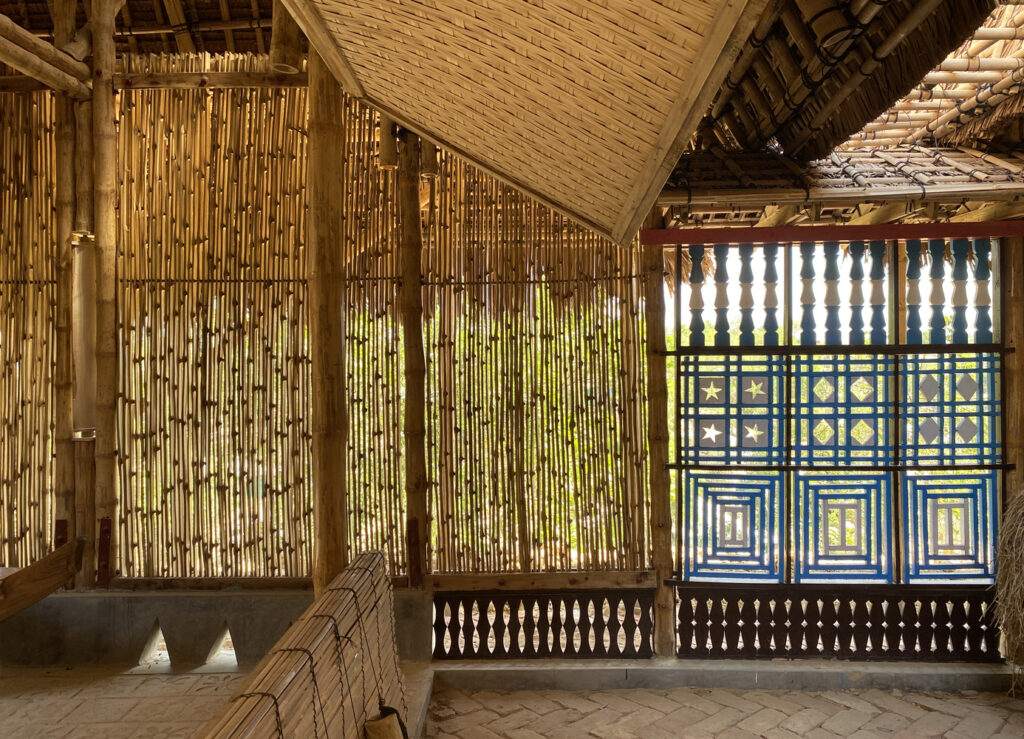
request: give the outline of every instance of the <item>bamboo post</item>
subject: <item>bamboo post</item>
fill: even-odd
[[[270,51],[270,67],[272,71],[283,74],[294,74],[301,71],[302,57],[300,42],[300,29],[281,0],[274,0],[272,14],[272,29]]]
[[[92,102],[85,101],[74,103],[76,141],[74,153],[75,181],[75,225],[72,243],[73,269],[72,299],[73,303],[72,344],[74,372],[73,408],[75,477],[75,530],[77,535],[87,537],[83,553],[83,566],[76,576],[76,586],[91,587],[95,582],[96,556],[96,519],[95,496],[96,476],[95,453],[96,403],[96,257],[93,233],[94,227],[92,159]]]
[[[645,302],[648,376],[648,431],[651,514],[651,536],[654,566],[657,582],[657,592],[655,604],[655,653],[664,656],[674,655],[676,647],[676,631],[675,596],[672,586],[664,584],[672,574],[670,483],[667,465],[669,460],[668,399],[665,349],[664,255],[662,246],[644,246]]]
[[[427,569],[427,496],[428,484],[426,468],[425,377],[426,373],[422,323],[422,303],[421,274],[422,240],[419,199],[420,140],[412,132],[403,132],[399,149],[398,174],[400,233],[400,263],[401,283],[399,299],[404,348],[405,395],[404,436],[406,448],[407,546],[409,560],[408,569],[410,587],[422,587]]]
[[[56,235],[57,261],[56,265],[55,358],[54,394],[55,472],[54,486],[55,508],[55,527],[63,529],[66,543],[75,540],[75,453],[72,439],[73,419],[72,306],[73,297],[72,236],[75,217],[75,136],[74,101],[66,95],[56,99]],[[55,0],[53,5],[54,37],[57,44],[62,45],[70,41],[74,31],[76,0]]]
[[[389,117],[385,115],[381,115],[379,125],[379,168],[389,170],[395,169],[398,165],[398,157],[397,144],[395,136],[395,122]]]
[[[95,217],[96,279],[97,292],[96,309],[96,513],[98,520],[111,519],[110,556],[105,558],[103,552],[97,552],[97,560],[109,560],[116,551],[117,492],[116,487],[116,405],[118,382],[115,303],[116,299],[115,266],[117,243],[117,149],[115,121],[117,113],[112,81],[116,58],[114,38],[114,24],[118,0],[95,0],[92,10],[93,70],[93,181]],[[110,573],[97,570],[97,584],[104,588],[109,582]]]
[[[317,598],[348,562],[347,544],[346,453],[348,422],[345,394],[344,329],[341,316],[345,303],[345,286],[343,262],[344,145],[345,137],[344,93],[319,55],[312,51],[309,56],[309,131],[307,167],[310,193],[308,274],[313,397],[313,480],[316,533],[313,578]]]
[[[1006,436],[1004,447],[1006,454],[1005,462],[1017,466],[1005,473],[1004,506],[1018,496],[1024,488],[1024,435],[1021,430],[1024,419],[1024,317],[1024,237],[1002,239],[999,254],[999,269],[992,271],[1002,283],[1003,304],[999,306],[1003,322],[1003,339],[1006,346],[1015,350],[1003,356],[1002,380],[1005,384],[1004,395],[1006,404],[1004,408]]]

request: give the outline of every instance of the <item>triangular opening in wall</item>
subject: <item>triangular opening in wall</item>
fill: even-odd
[[[158,620],[156,619],[151,629],[139,658],[139,665],[150,666],[164,664],[170,665],[170,657],[168,651],[166,642]]]
[[[207,660],[207,665],[214,665],[229,670],[237,670],[238,664],[233,639],[228,626],[225,622],[219,635],[215,641]]]

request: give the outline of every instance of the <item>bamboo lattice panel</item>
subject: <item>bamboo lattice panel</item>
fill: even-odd
[[[576,226],[453,158],[443,157],[438,186],[437,222],[429,231],[426,290],[429,448],[435,528],[434,565],[439,572],[592,569],[642,569],[649,566],[647,527],[650,506],[646,496],[646,374],[639,302],[639,252],[635,247],[621,248]]]
[[[54,160],[53,99],[50,93],[0,95],[0,223],[0,388],[3,408],[0,438],[0,566],[22,567],[48,553],[51,536],[53,465],[53,444],[51,427],[54,422],[53,395],[56,285],[55,280]]]
[[[559,0],[536,2],[461,0],[396,2],[392,0],[289,0],[307,20],[307,36],[330,36],[364,90],[366,100],[493,172],[609,235],[620,220],[630,221],[650,204],[635,195],[668,172],[655,172],[669,156],[665,149],[681,132],[694,93],[717,58],[745,3],[614,0],[602,3]],[[705,67],[694,63],[701,53]]]

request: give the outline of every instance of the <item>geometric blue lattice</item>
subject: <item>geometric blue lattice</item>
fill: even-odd
[[[995,547],[998,517],[997,471],[957,471],[952,472],[908,473],[903,476],[904,548],[905,571],[910,582],[922,582],[932,580],[966,579],[977,582],[991,582],[995,573]]]
[[[793,394],[791,403],[793,423],[793,463],[882,465],[894,463],[891,434],[893,412],[890,388],[894,365],[893,358],[884,356],[796,356],[793,360]]]
[[[752,473],[738,474],[688,471],[685,475],[686,518],[686,577],[693,580],[718,581],[766,580],[782,582],[780,550],[782,517],[780,509],[785,473]]]
[[[779,464],[784,461],[785,445],[783,420],[785,407],[784,388],[784,359],[780,357],[733,356],[729,357],[689,357],[681,360],[679,377],[682,430],[678,461],[682,464],[724,464],[741,461],[747,463]]]
[[[902,359],[903,395],[900,412],[904,420],[901,441],[901,456],[904,463],[968,466],[974,464],[996,464],[1001,460],[999,381],[1000,358],[995,354],[910,355]]]
[[[836,472],[824,473],[798,472],[796,476],[797,493],[795,511],[797,541],[795,578],[798,583],[830,580],[892,582],[890,498],[890,476],[886,473],[849,474]]]

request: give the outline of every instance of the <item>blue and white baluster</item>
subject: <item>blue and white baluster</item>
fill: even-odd
[[[826,313],[825,330],[825,345],[834,345],[842,344],[839,313],[839,268],[838,264],[839,246],[838,242],[828,242],[824,244],[825,264],[825,283],[826,287],[825,298]]]
[[[871,305],[871,343],[878,345],[887,343],[886,324],[886,298],[885,261],[886,245],[885,241],[871,241],[870,250],[872,262],[870,271],[871,291],[870,299]]]
[[[716,263],[715,268],[716,295],[715,300],[716,315],[715,332],[715,346],[726,346],[730,345],[728,311],[728,279],[727,260],[730,247],[726,244],[719,244],[714,246],[715,259]]]
[[[778,327],[779,329],[777,314],[779,301],[777,292],[778,274],[776,264],[778,249],[778,245],[764,245],[762,249],[765,261],[765,270],[764,274],[765,290],[765,345],[775,346],[779,345]]]
[[[975,342],[980,343],[993,343],[991,310],[991,302],[990,285],[991,271],[989,262],[991,250],[991,242],[986,238],[974,241],[975,263],[975,279],[976,291],[975,295],[976,323]]]
[[[953,304],[952,339],[953,344],[964,344],[968,342],[967,325],[967,265],[968,243],[966,239],[952,239],[953,267],[952,271],[953,283],[952,306]]]
[[[815,271],[813,262],[815,247],[814,243],[801,243],[800,247],[801,255],[801,270],[800,274],[802,283],[801,301],[802,309],[800,343],[804,345],[816,345],[816,330],[814,314],[815,303],[814,288]]]
[[[690,331],[690,346],[705,346],[705,331],[703,315],[704,302],[702,291],[705,277],[703,267],[703,262],[705,251],[705,246],[689,246],[689,252],[691,263],[690,278],[690,297],[689,306],[691,314]]]
[[[863,308],[864,303],[863,286],[864,275],[863,258],[865,250],[864,243],[860,241],[850,242],[849,249],[851,260],[850,280],[851,278],[850,293],[851,317],[850,322],[850,337],[849,344],[854,345],[861,345],[865,343]]]
[[[753,244],[741,244],[738,248],[741,261],[740,278],[741,289],[739,302],[741,315],[740,326],[740,346],[754,346],[754,335],[753,308],[754,304],[752,288],[753,280],[752,260]]]
[[[931,311],[930,331],[929,342],[935,344],[944,344],[946,339],[944,314],[943,310],[945,303],[944,291],[945,241],[940,239],[929,241],[929,248],[931,259],[931,291],[930,295]]]
[[[923,344],[922,327],[920,282],[921,272],[921,252],[922,246],[919,240],[911,240],[906,242],[907,266],[907,288],[906,303],[907,307],[906,330],[906,340],[908,344]]]

